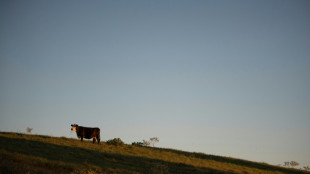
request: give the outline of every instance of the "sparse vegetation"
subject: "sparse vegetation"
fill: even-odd
[[[149,141],[143,140],[142,144],[144,145],[142,146],[149,146],[150,144],[150,142]]]
[[[159,138],[157,137],[152,137],[154,138],[150,138],[150,145],[151,143],[154,148],[155,143],[159,142]]]
[[[135,146],[144,146],[143,142],[133,142],[132,145]]]
[[[125,144],[120,138],[113,138],[115,139],[108,140],[106,143],[109,145],[121,146]]]
[[[26,133],[31,133],[33,129],[34,128],[27,127],[26,131],[28,132]]]
[[[148,146],[152,145],[153,148],[155,145],[155,143],[159,142],[159,138],[157,137],[153,137],[152,139],[151,137],[149,141],[145,140],[144,140],[141,142],[133,142],[132,145],[141,146]]]
[[[193,153],[170,149],[157,148],[132,145],[115,145],[114,142],[123,142],[118,139],[113,139],[111,144],[102,142],[100,146],[92,144],[91,140],[82,142],[76,139],[61,137],[54,137],[38,135],[33,135],[17,133],[8,133],[0,132],[0,173],[94,173],[101,173],[105,174],[116,173],[140,173],[155,174],[178,173],[190,174],[194,173],[198,174],[207,173],[262,173],[271,174],[275,173],[280,174],[305,174],[310,172],[303,171],[291,168],[287,168],[243,160],[204,154],[202,153]]]
[[[295,161],[291,161],[290,164],[293,168],[299,165],[299,163]]]
[[[305,171],[310,171],[310,167],[309,166],[305,166],[303,167]]]
[[[284,161],[284,167],[289,167],[290,166],[290,162],[286,161],[285,163]]]
[[[287,161],[285,162],[284,163],[284,167],[292,167],[293,168],[299,165],[299,163],[295,161],[289,161],[291,162]],[[304,166],[304,168],[305,168],[305,167]]]

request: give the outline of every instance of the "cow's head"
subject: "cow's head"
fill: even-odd
[[[72,126],[71,131],[76,131],[76,130],[78,126],[77,124],[71,124],[71,128]]]

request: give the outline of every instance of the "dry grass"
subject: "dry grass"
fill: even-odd
[[[231,158],[208,155],[200,153],[192,153],[169,149],[153,148],[128,145],[116,146],[112,145],[108,145],[104,142],[98,145],[88,141],[81,142],[76,139],[61,137],[53,137],[38,135],[31,135],[12,133],[8,133],[0,132],[0,173],[90,173],[149,173],[159,174],[174,173],[261,173],[272,174],[277,173],[281,174],[306,173],[305,171],[284,168],[265,164]]]

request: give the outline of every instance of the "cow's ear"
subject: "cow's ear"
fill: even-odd
[[[71,124],[72,127],[75,125]]]

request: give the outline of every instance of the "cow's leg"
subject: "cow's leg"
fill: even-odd
[[[96,139],[94,136],[93,141],[93,145],[95,143]]]
[[[100,137],[97,137],[98,144],[100,144]]]
[[[81,137],[81,141],[83,141],[83,137]]]
[[[98,144],[100,144],[100,129],[96,135],[96,139],[97,137]]]

